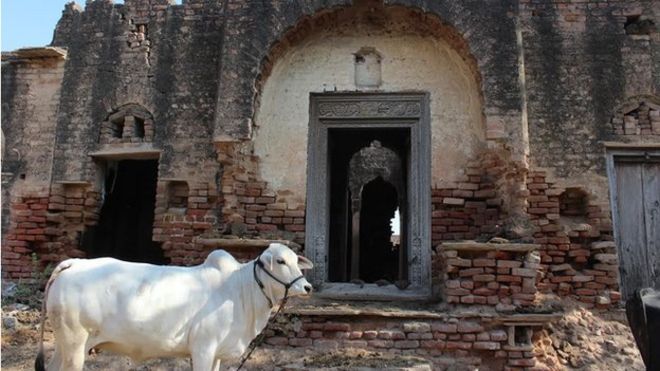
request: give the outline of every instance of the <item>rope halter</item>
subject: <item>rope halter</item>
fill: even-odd
[[[258,285],[262,293],[267,300],[271,309],[273,306],[273,302],[271,298],[266,294],[263,283],[257,274],[257,267],[261,268],[265,273],[277,282],[284,286],[285,290],[285,295],[281,302],[285,302],[288,298],[288,294],[290,287],[305,276],[302,274],[298,277],[287,283],[277,277],[271,272],[267,270],[264,264],[261,260],[261,255],[259,255],[255,261],[253,267],[253,272],[254,278]]]

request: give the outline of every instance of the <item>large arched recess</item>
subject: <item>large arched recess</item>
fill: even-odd
[[[219,67],[220,84],[217,99],[214,134],[214,140],[218,142],[250,139],[262,83],[270,73],[272,64],[291,44],[295,44],[315,30],[335,21],[358,8],[365,8],[374,13],[376,21],[378,10],[394,7],[407,10],[414,23],[451,44],[472,68],[482,94],[484,118],[492,138],[508,138],[509,146],[515,152],[524,152],[524,134],[520,125],[522,118],[522,91],[520,81],[520,47],[516,34],[517,1],[461,2],[446,0],[347,0],[256,1],[228,0],[222,58]]]
[[[291,192],[294,199],[303,200],[306,188],[304,166],[307,162],[308,135],[310,119],[310,94],[327,92],[428,93],[431,134],[431,172],[432,186],[444,187],[461,182],[468,162],[477,158],[486,146],[483,102],[477,65],[465,42],[453,28],[440,22],[437,17],[427,16],[413,9],[396,6],[375,8],[356,6],[325,13],[303,22],[286,35],[271,51],[257,80],[251,138],[254,144],[254,153],[260,159],[259,175],[275,190]],[[354,77],[354,54],[365,48],[372,48],[381,55],[382,84],[376,88],[367,88],[356,85]]]

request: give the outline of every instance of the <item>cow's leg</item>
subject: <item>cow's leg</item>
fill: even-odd
[[[219,371],[220,369],[221,364],[221,360],[218,358],[216,358],[214,362],[212,370],[215,371]]]
[[[61,306],[55,304],[47,311],[51,319],[51,324],[55,337],[55,353],[47,369],[49,371],[82,371],[86,353],[86,342],[89,336],[88,332],[79,322],[78,313],[74,314],[63,310]]]
[[[55,351],[53,357],[50,361],[47,368],[48,371],[66,371],[70,370],[75,371],[82,371],[85,358],[85,342],[83,341],[79,343],[65,342],[61,342],[61,347],[58,346]]]
[[[211,371],[216,369],[212,368],[215,366],[215,354],[214,349],[204,348],[200,348],[192,354],[193,371]]]
[[[70,337],[68,327],[66,327],[62,318],[59,312],[48,313],[52,316],[50,321],[52,326],[55,339],[54,346],[54,353],[46,369],[49,371],[65,371],[64,358],[69,351],[67,342]]]
[[[67,328],[59,333],[62,335],[59,340],[60,342],[59,346],[62,351],[60,356],[62,365],[61,370],[82,371],[86,353],[86,342],[88,337],[88,333],[84,329],[80,328],[75,329]]]
[[[86,354],[85,349],[85,341],[79,341],[72,344],[63,360],[64,365],[63,370],[82,371],[85,359]]]

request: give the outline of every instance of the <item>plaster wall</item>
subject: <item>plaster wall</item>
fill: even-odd
[[[64,60],[44,58],[33,60],[22,60],[2,64],[2,224],[2,232],[6,232],[10,222],[10,199],[30,195],[38,195],[47,194],[50,185],[59,98],[61,83],[64,71]]]
[[[20,176],[19,182],[26,184],[19,188],[24,192],[28,192],[47,188],[50,182],[54,139],[61,83],[64,69],[64,60],[45,60],[41,61],[18,63],[14,66],[2,65],[10,71],[4,71],[13,82],[12,84],[3,84],[3,88],[9,89],[16,96],[8,99],[2,113],[9,116],[7,122],[3,122],[3,129],[6,136],[3,170]]]
[[[364,47],[372,47],[382,55],[382,85],[372,91],[392,92],[421,91],[430,93],[430,105],[432,140],[432,181],[434,186],[446,186],[458,181],[466,164],[485,144],[481,99],[478,86],[470,70],[458,54],[443,40],[411,34],[387,34],[371,30],[353,33],[326,31],[310,37],[287,52],[274,66],[270,76],[264,85],[259,108],[255,117],[254,151],[260,160],[260,176],[275,190],[291,191],[302,201],[305,197],[308,129],[309,121],[309,95],[313,92],[359,91],[355,84],[354,54]]]

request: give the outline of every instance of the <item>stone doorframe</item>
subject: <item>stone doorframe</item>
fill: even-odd
[[[310,120],[308,140],[306,235],[305,247],[306,255],[315,264],[309,278],[317,288],[320,296],[337,298],[378,300],[399,299],[427,299],[431,294],[431,151],[431,138],[428,93],[311,93],[310,98]],[[408,128],[410,132],[410,149],[407,179],[408,225],[407,242],[410,286],[402,291],[393,285],[379,287],[374,284],[357,285],[352,283],[328,282],[328,268],[330,215],[329,211],[330,193],[328,145],[329,130],[336,128],[376,129],[399,128]]]

